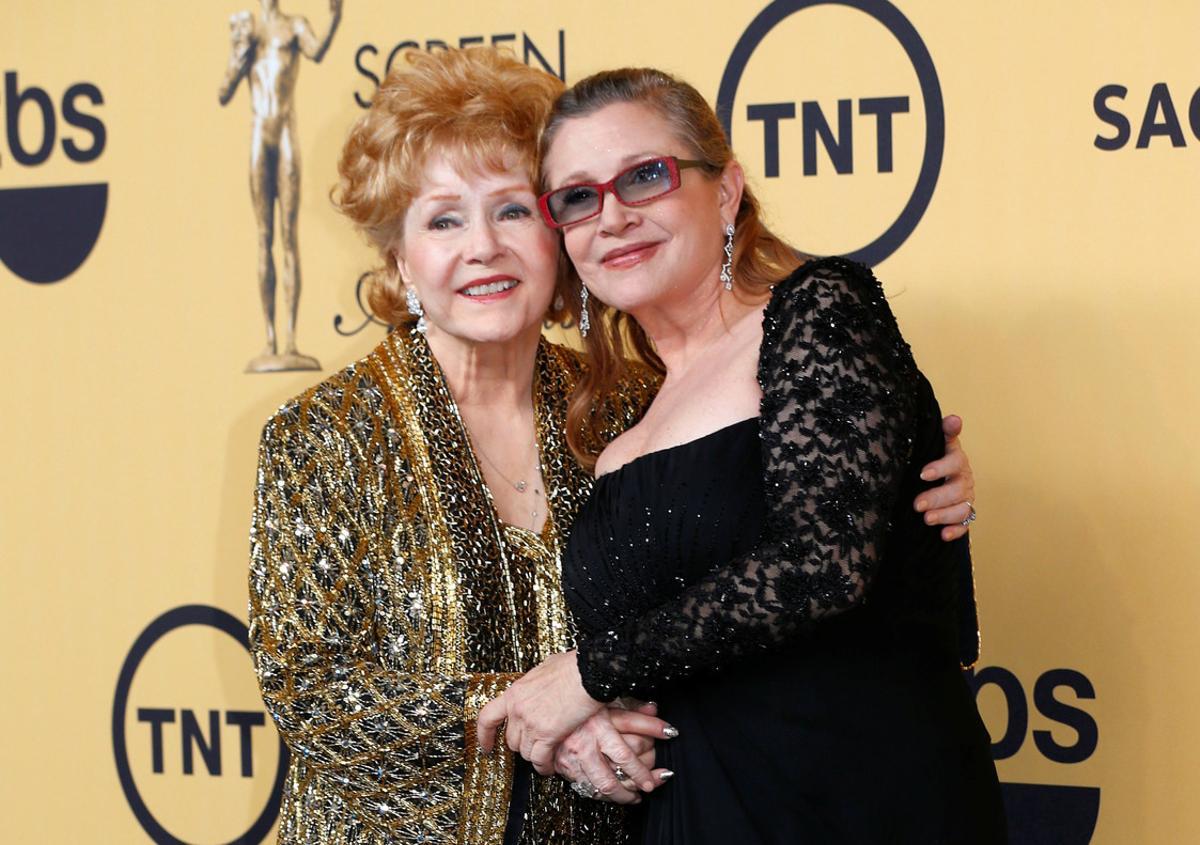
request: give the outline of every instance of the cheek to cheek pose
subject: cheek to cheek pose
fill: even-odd
[[[471,845],[627,845],[632,829],[619,807],[671,789],[664,743],[681,735],[647,698],[583,692],[561,577],[567,533],[594,487],[591,467],[599,448],[572,453],[569,442],[623,445],[620,435],[644,417],[663,376],[654,367],[611,357],[594,359],[541,337],[542,321],[579,317],[579,279],[565,270],[557,224],[546,224],[534,184],[537,140],[562,86],[558,80],[494,49],[412,53],[407,67],[393,71],[348,136],[340,162],[335,201],[376,249],[382,264],[370,296],[373,311],[393,328],[373,351],[283,405],[264,427],[260,446],[250,554],[250,644],[264,701],[291,753],[278,830],[280,845],[386,845],[419,841]],[[478,744],[477,718],[524,672],[534,714],[512,717],[505,741],[563,777],[536,777],[531,765],[491,743]],[[973,496],[969,462],[955,445],[928,470],[945,484],[920,489],[932,524],[958,529],[954,509]],[[683,217],[661,225],[694,245],[668,255],[703,262],[669,274],[685,281],[716,253]],[[629,200],[655,199],[659,174],[650,168],[633,173],[619,188]],[[571,727],[547,743],[539,730],[541,707],[565,717]],[[636,249],[599,258],[633,270],[640,260]],[[711,184],[683,164],[691,187],[712,198]],[[590,637],[596,623],[579,615]]]
[[[572,411],[567,430],[579,459],[596,470],[596,484],[573,527],[563,560],[563,587],[578,630],[575,650],[548,658],[485,707],[477,723],[484,746],[505,719],[506,743],[543,772],[561,762],[561,747],[578,724],[621,695],[654,700],[680,736],[658,747],[656,762],[678,776],[648,796],[638,835],[646,843],[1005,842],[1005,819],[987,734],[960,669],[978,658],[978,635],[967,527],[976,514],[970,500],[951,500],[934,484],[959,459],[957,417],[943,420],[931,387],[918,368],[874,276],[866,267],[840,258],[802,260],[767,228],[715,115],[694,88],[656,70],[627,69],[589,76],[560,98],[542,136],[542,214],[562,235],[577,274],[594,375],[579,384],[573,410],[605,400],[629,353],[664,375],[663,384],[640,421],[609,442],[599,437],[587,415]]]

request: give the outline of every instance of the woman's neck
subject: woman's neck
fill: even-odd
[[[460,408],[484,407],[498,409],[528,407],[531,401],[534,366],[541,328],[536,325],[509,341],[475,343],[451,336],[432,327],[427,337],[430,348],[443,373],[452,396]]]
[[[704,284],[684,297],[650,304],[644,307],[631,310],[631,314],[648,336],[667,370],[668,376],[685,372],[702,357],[743,318],[760,307],[730,294],[719,284]]]

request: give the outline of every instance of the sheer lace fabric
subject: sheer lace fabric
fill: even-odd
[[[840,258],[811,262],[776,287],[765,313],[758,376],[764,394],[759,413],[767,519],[760,544],[751,552],[721,566],[665,604],[578,642],[579,663],[585,689],[600,701],[626,695],[650,699],[659,688],[703,670],[721,669],[744,655],[776,646],[822,619],[854,608],[865,600],[889,529],[888,521],[912,447],[916,412],[924,383],[875,277],[866,268]]]

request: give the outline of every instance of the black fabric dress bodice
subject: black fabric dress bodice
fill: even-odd
[[[574,526],[564,557],[563,585],[578,631],[580,667],[588,691],[602,700],[625,694],[658,701],[660,715],[680,730],[679,738],[658,743],[658,765],[674,770],[676,778],[647,797],[640,814],[645,843],[1003,843],[1003,812],[987,736],[958,664],[973,648],[974,624],[967,541],[947,544],[911,510],[921,465],[943,453],[939,408],[927,383],[914,366],[870,274],[844,262],[821,262],[779,286],[768,310],[760,361],[763,413],[690,442],[646,455],[599,479]],[[819,290],[807,299],[796,294],[816,276]]]

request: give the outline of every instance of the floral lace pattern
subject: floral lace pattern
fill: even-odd
[[[578,642],[579,664],[585,688],[595,698],[607,701],[624,694],[648,699],[663,686],[703,670],[719,668],[744,655],[775,646],[825,618],[862,604],[882,555],[901,479],[911,456],[919,401],[928,389],[900,332],[880,286],[867,268],[841,258],[812,261],[775,287],[764,316],[758,375],[763,394],[759,417],[767,514],[761,542],[751,553],[720,567],[664,605]]]

